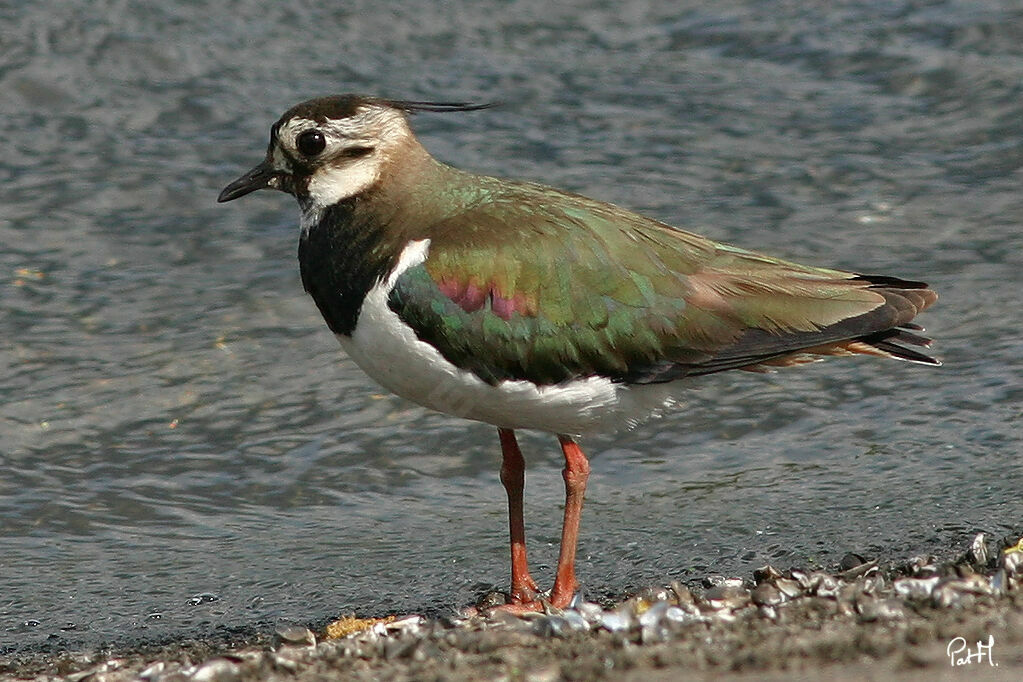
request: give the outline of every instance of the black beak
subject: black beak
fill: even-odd
[[[264,161],[242,176],[225,187],[216,200],[221,203],[236,199],[257,190],[269,188],[279,188],[281,176],[279,172],[273,169],[268,161]]]

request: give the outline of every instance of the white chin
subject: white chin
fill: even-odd
[[[377,162],[371,156],[356,161],[342,168],[322,168],[313,175],[308,186],[308,192],[314,208],[320,210],[366,191],[377,182],[379,169]]]

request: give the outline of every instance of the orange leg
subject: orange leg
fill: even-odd
[[[508,498],[509,522],[511,545],[511,588],[510,593],[511,603],[517,605],[533,605],[536,601],[539,589],[529,573],[525,540],[525,533],[523,515],[523,496],[525,463],[512,429],[498,428],[503,458],[500,473],[500,479],[506,490]]]
[[[558,435],[565,459],[565,467],[563,471],[566,493],[566,498],[560,551],[556,578],[550,600],[552,605],[559,608],[567,608],[578,588],[578,584],[574,568],[580,520],[586,485],[590,469],[588,461],[581,449],[568,435]]]

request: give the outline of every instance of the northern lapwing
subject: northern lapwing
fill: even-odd
[[[578,586],[574,566],[580,516],[590,466],[575,437],[630,426],[669,408],[692,377],[736,369],[755,371],[797,365],[826,357],[865,354],[937,366],[937,360],[906,346],[929,346],[912,319],[938,298],[924,283],[797,264],[714,241],[600,201],[542,185],[472,174],[435,161],[412,132],[408,117],[415,112],[452,112],[484,108],[468,104],[393,100],[349,94],[308,100],[290,109],[272,126],[265,160],[222,190],[220,203],[269,187],[295,195],[301,210],[299,253],[302,282],[349,357],[380,385],[402,397],[443,413],[496,425],[503,453],[500,477],[508,495],[512,568],[510,610],[568,606]],[[531,428],[556,434],[564,454],[566,499],[559,563],[552,591],[545,597],[529,574],[523,519],[524,464],[514,430]]]

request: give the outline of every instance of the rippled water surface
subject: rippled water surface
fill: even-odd
[[[954,551],[980,530],[1000,536],[1020,529],[1023,216],[1023,16],[1017,2],[475,2],[136,3],[70,0],[0,9],[0,651],[176,636],[291,619],[308,623],[346,612],[444,611],[507,579],[506,522],[495,429],[443,417],[383,394],[341,353],[300,284],[295,256],[297,209],[289,197],[264,192],[227,207],[214,204],[218,190],[262,157],[269,125],[287,106],[311,96],[348,90],[415,99],[501,100],[503,107],[475,113],[417,116],[415,127],[435,155],[460,167],[547,182],[617,203],[714,237],[796,260],[927,280],[942,296],[924,320],[946,365],[937,370],[866,358],[834,361],[775,375],[726,374],[702,381],[678,411],[632,432],[583,441],[594,460],[580,552],[581,579],[596,594],[667,580],[746,572],[758,565],[833,564],[848,550],[883,558]],[[559,449],[548,434],[525,434],[528,530],[538,577],[550,583],[562,510]]]

